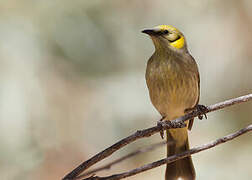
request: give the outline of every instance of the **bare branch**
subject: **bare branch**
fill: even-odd
[[[128,154],[109,163],[105,165],[95,169],[89,171],[77,177],[76,179],[79,179],[84,177],[95,173],[99,171],[110,169],[113,165],[117,164],[123,161],[139,154],[151,151],[156,149],[157,148],[158,148],[167,144],[166,141],[161,141],[163,142],[156,143],[151,145],[147,147],[142,148]],[[170,142],[173,143],[175,142]]]
[[[226,142],[231,140],[237,137],[250,131],[252,131],[252,124],[234,133],[223,137],[209,143],[198,146],[191,149],[182,153],[171,156],[169,156],[169,157],[143,166],[129,171],[124,173],[112,175],[112,176],[103,177],[93,176],[82,180],[117,180],[121,179],[138,174],[145,171],[158,167],[165,164],[170,163],[175,161],[186,157],[199,152],[209,149]]]
[[[161,126],[159,125],[147,129],[141,130],[139,130],[135,133],[123,139],[111,146],[99,153],[94,156],[81,164],[76,168],[64,177],[63,180],[70,180],[74,179],[84,171],[93,165],[114,153],[116,151],[130,143],[138,139],[151,136],[152,135],[165,129],[174,128],[174,123],[177,124],[182,124],[186,121],[192,118],[204,114],[200,111],[196,110],[181,117],[171,121],[169,121],[173,123],[166,123],[166,121],[163,121]],[[236,104],[244,102],[246,102],[252,99],[252,94],[242,96],[212,105],[207,107],[206,113],[214,111]]]

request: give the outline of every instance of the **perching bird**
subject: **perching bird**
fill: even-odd
[[[184,115],[188,111],[192,110],[198,106],[200,91],[200,79],[197,65],[194,59],[188,51],[186,41],[184,35],[179,30],[172,26],[166,25],[161,25],[150,29],[146,29],[142,31],[150,36],[155,46],[155,51],[148,61],[146,72],[146,80],[149,91],[151,102],[161,115],[163,120],[169,121]],[[189,149],[188,136],[187,130],[192,128],[193,119],[192,118],[185,128],[170,129],[166,131],[167,137],[167,142],[175,141],[172,143],[167,143],[167,157],[176,154],[180,153]],[[165,176],[166,180],[195,180],[195,172],[191,157],[190,156],[180,160],[167,164]]]

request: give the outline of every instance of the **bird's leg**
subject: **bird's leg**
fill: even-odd
[[[163,126],[161,122],[166,118],[164,117],[163,117],[158,121],[157,125],[160,126],[161,126],[160,135],[163,140],[164,138],[164,130]]]

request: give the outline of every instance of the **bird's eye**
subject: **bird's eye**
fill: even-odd
[[[163,32],[164,34],[168,34],[170,32],[168,30],[164,30]]]

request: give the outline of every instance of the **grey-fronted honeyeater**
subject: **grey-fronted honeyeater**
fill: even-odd
[[[148,61],[146,72],[146,80],[149,91],[151,102],[161,115],[163,120],[172,120],[184,115],[188,110],[192,110],[198,106],[200,92],[200,88],[199,81],[200,83],[198,68],[194,59],[188,51],[186,41],[184,35],[179,30],[172,26],[168,25],[161,25],[150,29],[146,29],[142,31],[150,36],[155,46],[155,51]],[[187,130],[192,128],[193,119],[192,118],[185,128],[170,129],[166,131],[167,137],[167,142],[175,142],[173,143],[167,143],[167,157],[176,154],[180,153],[189,149],[188,136]],[[191,157],[190,156],[168,164],[166,167],[165,180],[195,180],[195,172]]]

